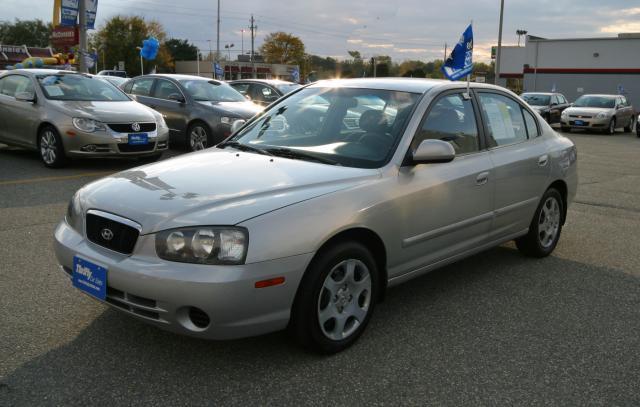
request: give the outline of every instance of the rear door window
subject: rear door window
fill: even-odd
[[[170,96],[182,97],[182,93],[175,84],[168,80],[158,80],[154,89],[153,93],[153,97],[166,100],[170,100]]]
[[[488,133],[490,146],[501,146],[518,143],[527,140],[527,129],[524,121],[523,110],[520,104],[508,97],[494,93],[480,92],[480,103],[486,122]]]
[[[154,78],[141,78],[143,79],[138,79],[134,81],[131,90],[131,94],[143,96],[151,96],[151,89],[153,84]]]

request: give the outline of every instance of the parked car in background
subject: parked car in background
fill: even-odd
[[[56,228],[54,246],[57,259],[75,287],[140,320],[171,331],[209,339],[228,339],[261,334],[286,328],[303,344],[322,353],[338,352],[353,344],[364,330],[387,287],[404,282],[442,266],[513,239],[524,254],[534,257],[548,256],[556,246],[577,187],[576,149],[571,140],[556,133],[515,94],[497,86],[471,83],[470,99],[466,83],[439,80],[383,78],[319,81],[284,97],[247,123],[225,142],[201,152],[115,174],[81,188],[72,198],[67,215]],[[359,126],[347,127],[344,120],[351,108],[360,112]]]
[[[38,150],[45,165],[49,167],[62,167],[71,157],[108,157],[117,156],[138,157],[150,160],[156,160],[168,146],[168,128],[161,114],[133,100],[116,87],[88,75],[69,71],[42,69],[17,69],[0,76],[0,141],[7,144]]]
[[[197,76],[168,74],[156,74],[136,77],[123,86],[124,91],[132,96],[138,101],[162,113],[170,129],[171,137],[171,142],[182,146],[192,151],[200,150],[215,145],[230,135],[233,122],[242,119],[247,120],[262,110],[262,108],[248,100],[226,83],[219,81]]]
[[[572,129],[578,129],[597,130],[609,134],[614,134],[617,128],[623,127],[625,132],[630,132],[634,128],[636,120],[634,109],[628,102],[625,96],[619,95],[590,94],[581,96],[574,102],[572,106],[564,110],[561,116],[561,125],[562,131],[569,131]]]
[[[570,106],[570,104],[565,97],[565,96],[559,93],[550,93],[529,92],[521,94],[521,97],[549,123],[559,123],[561,120],[561,113]]]
[[[122,89],[123,85],[129,81],[129,79],[124,77],[116,76],[106,76],[96,75],[95,77],[98,79],[105,81],[121,89]]]
[[[235,89],[250,100],[259,105],[266,106],[283,96],[301,87],[302,85],[292,82],[280,80],[246,79],[230,81],[228,83]]]
[[[126,71],[118,70],[103,70],[97,73],[97,75],[102,76],[114,76],[118,77],[127,78],[128,76]]]

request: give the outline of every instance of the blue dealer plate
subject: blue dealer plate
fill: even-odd
[[[574,124],[577,125],[581,126],[585,124],[583,120],[576,120],[575,119]]]
[[[77,256],[74,256],[73,263],[73,269],[72,276],[73,286],[103,301],[106,299],[107,283],[107,269]]]
[[[129,134],[128,137],[128,144],[131,145],[144,145],[148,144],[148,134],[146,133],[138,133],[136,134]]]

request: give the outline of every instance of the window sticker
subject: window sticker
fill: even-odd
[[[48,85],[50,86],[45,86],[45,88],[48,94],[53,97],[64,96],[64,93],[60,87],[56,85]]]

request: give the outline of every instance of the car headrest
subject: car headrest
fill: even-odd
[[[361,116],[359,120],[359,125],[361,129],[367,132],[376,133],[385,133],[387,126],[387,122],[382,112],[380,111],[371,109],[364,112]]]

